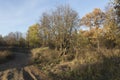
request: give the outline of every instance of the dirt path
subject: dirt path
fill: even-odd
[[[31,64],[31,62],[30,55],[22,53],[15,53],[15,59],[12,60],[4,64],[0,64],[0,80],[49,80],[47,79],[46,78],[42,72],[40,72],[40,70],[36,67]]]

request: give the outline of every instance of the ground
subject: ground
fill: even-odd
[[[29,54],[23,53],[14,53],[15,57],[14,59],[7,62],[3,64],[0,64],[0,80],[49,80],[47,79],[46,79],[45,75],[39,70],[41,69],[39,69],[35,66],[32,64],[31,57]]]

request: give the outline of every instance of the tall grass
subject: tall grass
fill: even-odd
[[[101,49],[100,52],[98,52],[94,50],[88,50],[80,51],[78,57],[73,59],[74,60],[68,60],[63,61],[60,57],[58,57],[59,52],[57,52],[54,50],[52,50],[47,48],[45,49],[39,48],[35,50],[32,51],[37,53],[34,53],[34,56],[39,54],[39,57],[35,59],[37,60],[35,62],[40,60],[41,61],[37,63],[37,66],[47,75],[53,80],[120,80],[120,50],[118,49]]]

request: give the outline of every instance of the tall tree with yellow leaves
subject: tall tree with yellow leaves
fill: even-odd
[[[100,28],[104,26],[103,25],[105,18],[105,13],[98,8],[95,8],[92,12],[87,14],[82,18],[80,23],[81,25],[89,27],[91,31],[93,28],[93,31],[95,31],[94,34],[94,36],[88,36],[91,38],[95,38],[92,40],[96,39],[97,41],[97,47],[99,52],[99,46],[100,48],[99,43],[99,37],[100,33],[99,35],[100,29]],[[95,30],[94,30],[94,29],[95,29]]]
[[[28,45],[28,46],[33,47],[39,47],[41,45],[39,44],[43,42],[40,42],[39,31],[39,24],[35,24],[35,25],[30,26],[28,31],[26,39],[27,39]]]

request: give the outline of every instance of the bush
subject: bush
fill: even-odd
[[[13,56],[12,52],[6,50],[4,51],[0,51],[0,63],[4,63],[4,62],[13,58]]]
[[[36,48],[31,51],[32,55],[32,58],[35,63],[51,63],[55,61],[56,63],[58,62],[54,60],[58,59],[58,52],[54,50],[47,48],[49,47],[44,47],[42,48]]]

